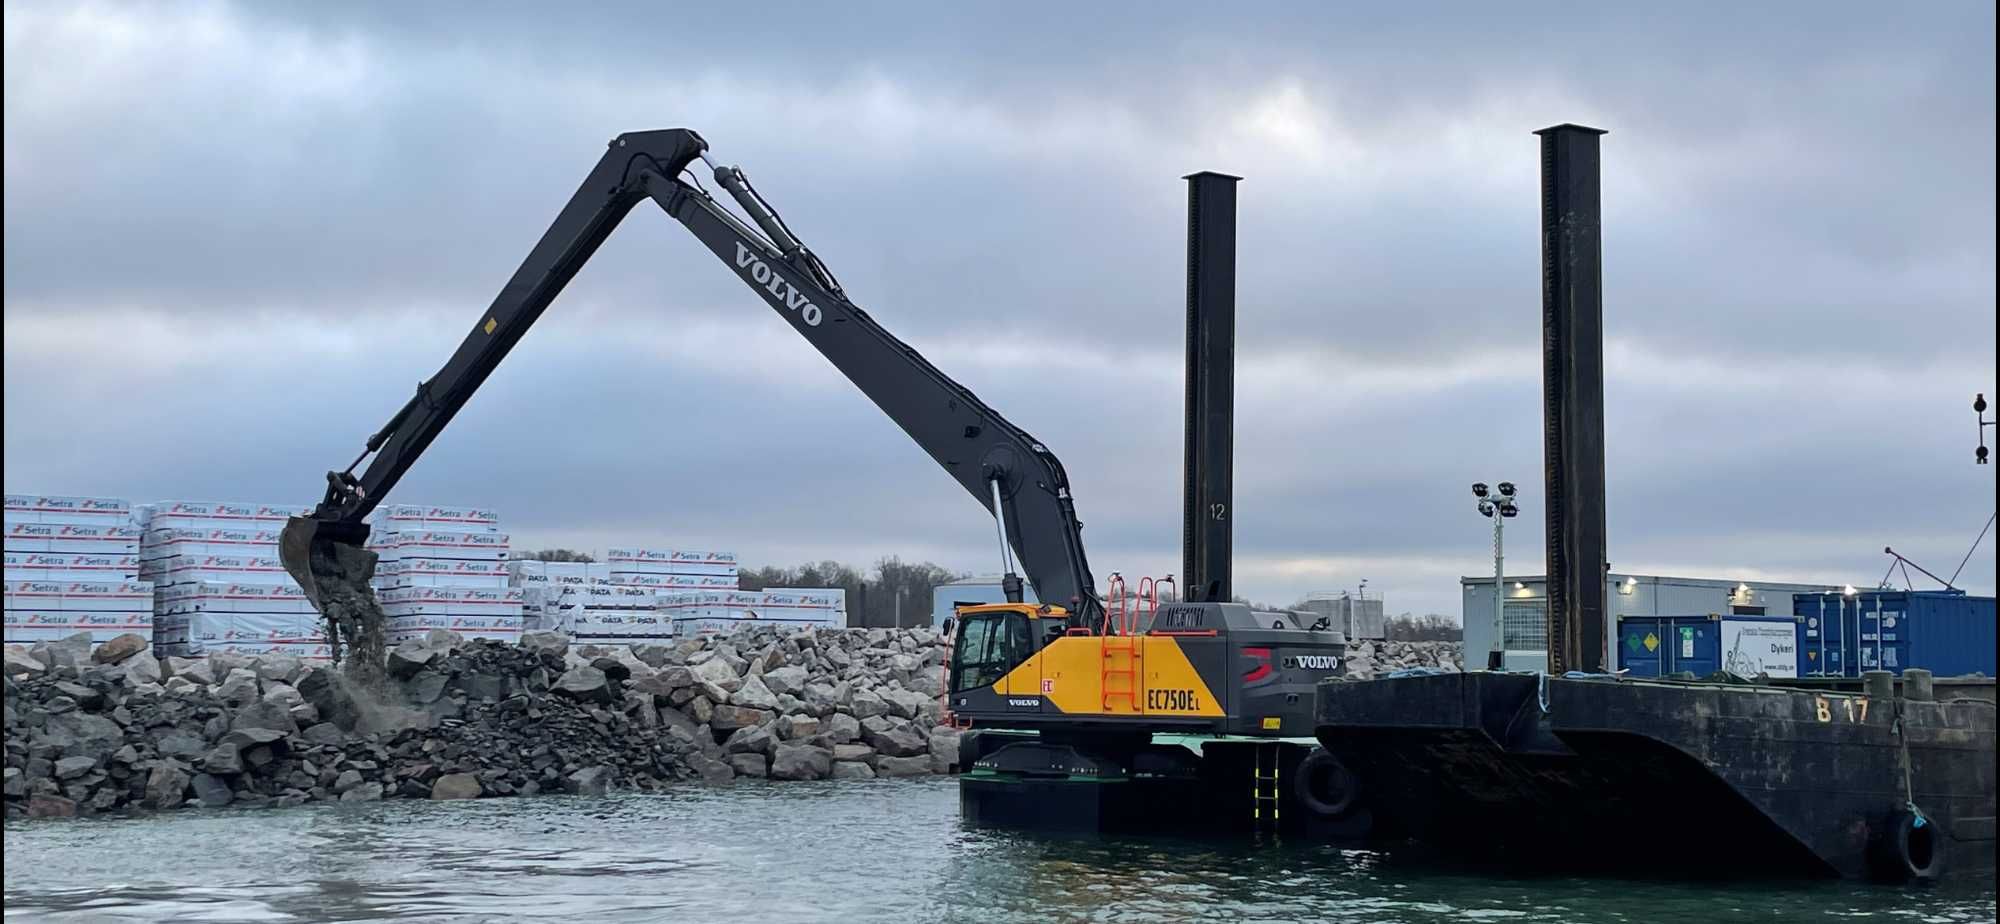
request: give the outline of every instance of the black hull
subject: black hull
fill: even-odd
[[[1380,837],[1416,840],[1437,849],[1504,865],[1659,875],[1898,878],[1888,859],[1898,814],[1906,805],[1903,744],[1895,729],[1899,708],[1906,727],[1914,800],[1931,826],[1942,876],[1992,876],[1994,859],[1995,767],[1994,709],[1990,704],[1884,701],[1771,687],[1550,678],[1484,672],[1324,684],[1319,692],[1319,739],[1359,778]]]
[[[1289,742],[1208,742],[1196,758],[1191,751],[1171,746],[1146,747],[1147,754],[1076,749],[1063,763],[1078,773],[1054,774],[1022,771],[1051,765],[1040,736],[985,732],[962,743],[962,756],[971,756],[971,769],[959,776],[961,816],[971,826],[1052,832],[1102,834],[1232,835],[1274,831],[1326,840],[1357,839],[1367,833],[1368,815],[1360,810],[1335,818],[1319,817],[1301,803],[1289,780],[1310,746]],[[1280,785],[1266,789],[1278,797],[1268,802],[1256,800],[1253,778],[1261,754],[1265,769],[1277,765]]]

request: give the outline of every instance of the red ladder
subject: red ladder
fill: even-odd
[[[1140,697],[1143,657],[1141,641],[1132,631],[1136,613],[1128,607],[1126,583],[1118,571],[1110,575],[1100,646],[1100,686],[1102,711],[1110,713],[1114,699],[1123,697],[1130,703],[1132,713],[1143,712],[1143,702]],[[1115,677],[1123,677],[1122,684],[1114,685]]]
[[[1143,703],[1140,697],[1143,666],[1143,638],[1135,635],[1112,635],[1101,638],[1102,654],[1100,684],[1103,711],[1110,712],[1113,700],[1119,697],[1127,698],[1134,713],[1144,712]],[[1113,686],[1112,677],[1125,677],[1122,688]],[[1124,666],[1115,666],[1119,654],[1124,655]]]

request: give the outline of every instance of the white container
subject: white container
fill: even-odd
[[[142,558],[153,559],[177,556],[238,555],[276,556],[281,533],[277,530],[254,527],[226,527],[222,528],[153,528],[145,532],[142,544]]]
[[[153,580],[160,583],[177,584],[201,581],[222,582],[293,583],[277,556],[235,555],[206,555],[202,556],[179,556],[158,560],[150,569]]]
[[[5,523],[27,523],[132,525],[132,509],[129,501],[123,499],[79,496],[26,495],[7,494],[5,498]]]
[[[370,547],[379,550],[396,550],[400,557],[417,557],[505,562],[510,551],[510,537],[504,533],[437,530],[399,531],[380,532],[371,537]]]
[[[236,613],[229,616],[222,642],[259,642],[267,644],[322,644],[326,642],[322,623],[318,616],[286,613]]]
[[[69,581],[62,584],[61,609],[66,612],[145,612],[150,619],[153,608],[154,585],[141,581]]]
[[[377,575],[383,587],[456,586],[502,589],[509,587],[511,578],[503,561],[472,561],[408,557],[378,565]]]
[[[4,632],[7,643],[51,640],[65,638],[78,632],[91,632],[95,642],[107,641],[118,634],[133,633],[151,637],[154,616],[149,612],[123,611],[61,611],[14,609],[4,611]]]
[[[724,552],[660,549],[614,548],[607,550],[606,563],[613,575],[630,574],[679,574],[724,576],[733,577],[739,572],[736,554]]]
[[[640,587],[678,590],[683,589],[697,589],[703,587],[702,580],[726,580],[729,587],[736,587],[736,579],[711,576],[703,576],[676,574],[662,574],[619,572],[613,572],[611,583]]]
[[[23,552],[77,552],[97,554],[139,554],[140,529],[127,525],[24,523],[10,523],[6,525],[3,550]]]
[[[155,597],[155,611],[162,614],[201,613],[280,613],[298,615],[315,615],[316,611],[302,590],[295,584],[271,584],[251,582],[198,581],[158,588]]]
[[[288,517],[308,515],[312,509],[311,505],[264,504],[209,501],[164,501],[152,504],[152,514],[147,524],[150,529],[183,529],[248,528],[275,531],[282,529]]]
[[[385,613],[391,616],[429,615],[492,616],[520,617],[524,601],[521,588],[429,587],[409,587],[385,590],[377,594]]]
[[[398,531],[446,530],[461,531],[498,532],[499,519],[497,513],[487,508],[457,506],[403,505],[387,505],[377,508],[373,521],[377,528],[385,527]]]
[[[77,553],[4,552],[4,568],[6,580],[132,580],[138,578],[140,561],[138,555]]]

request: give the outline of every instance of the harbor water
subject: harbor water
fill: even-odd
[[[5,835],[5,916],[8,921],[569,921],[978,922],[1102,921],[1560,922],[1775,921],[1992,922],[1997,912],[1992,882],[1933,889],[1888,888],[1851,883],[1699,883],[1487,875],[1441,867],[1413,857],[1292,842],[1051,837],[967,829],[959,822],[955,781],[939,780],[734,785],[660,795],[315,805],[284,810],[184,811],[154,816],[8,822]]]

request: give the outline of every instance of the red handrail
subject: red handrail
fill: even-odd
[[[1108,635],[1113,634],[1111,628],[1115,619],[1121,633],[1124,632],[1127,615],[1126,600],[1126,583],[1119,572],[1115,571],[1111,573],[1107,587],[1108,602],[1105,608],[1103,634]]]

